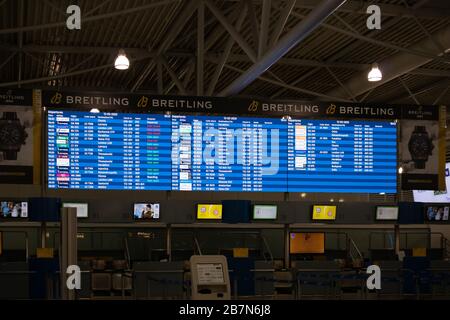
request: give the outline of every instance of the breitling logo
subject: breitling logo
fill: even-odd
[[[255,100],[253,100],[250,104],[248,108],[248,111],[251,112],[256,112],[258,110],[259,102]]]
[[[138,101],[137,106],[140,108],[146,108],[148,106],[149,98],[144,96],[142,96]]]
[[[60,104],[62,101],[62,94],[58,92],[56,92],[51,99],[51,103],[54,104]]]
[[[326,113],[328,115],[334,115],[336,112],[336,105],[333,104],[329,104],[331,105],[327,108]]]

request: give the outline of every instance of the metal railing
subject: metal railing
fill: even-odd
[[[348,254],[352,260],[352,262],[363,261],[364,259],[364,258],[361,252],[355,242],[350,236],[348,239]]]

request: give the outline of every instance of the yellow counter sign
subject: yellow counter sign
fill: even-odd
[[[313,220],[335,220],[336,216],[336,206],[317,206],[317,205],[313,207]]]

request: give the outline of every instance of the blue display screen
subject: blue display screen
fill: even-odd
[[[48,188],[147,190],[215,191],[287,192],[343,192],[396,193],[396,122],[375,122],[320,120],[284,120],[276,118],[258,118],[218,116],[168,115],[140,114],[100,113],[49,110],[48,115]]]
[[[172,115],[172,190],[217,191],[260,191],[285,192],[287,184],[287,162],[286,158],[287,148],[286,124],[280,119],[272,118],[260,118]]]
[[[397,170],[397,134],[395,122],[374,122],[352,121],[322,120],[289,120],[288,125],[288,192],[313,192],[384,193],[395,193],[397,182],[396,174]]]

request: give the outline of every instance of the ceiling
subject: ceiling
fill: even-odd
[[[230,94],[229,85],[240,81],[240,77],[248,76],[252,67],[259,64],[279,46],[324,5],[323,1],[306,0],[103,0],[0,0],[0,87],[61,88],[76,90],[136,92],[179,95],[231,95],[278,99],[317,100],[422,104],[446,104],[450,99],[450,40],[441,40],[437,34],[446,28],[450,31],[450,2],[445,0],[394,0],[372,1],[349,0],[302,33],[301,41],[289,48],[285,47],[281,58],[272,60],[266,71],[256,74],[239,90]],[[372,63],[386,61],[386,69],[394,67],[392,79],[368,88],[367,80],[357,81],[358,77],[365,77]],[[65,9],[72,4],[78,4],[82,11],[81,30],[68,30],[65,22],[68,16]],[[374,2],[381,7],[381,30],[368,30],[366,7]],[[114,58],[122,47],[131,61],[131,67],[124,72],[113,69]],[[414,65],[408,67],[387,65],[395,57],[406,64],[409,60]],[[422,45],[426,41],[431,42],[435,47]],[[354,91],[355,83],[362,87]],[[417,64],[415,59],[423,59]]]

